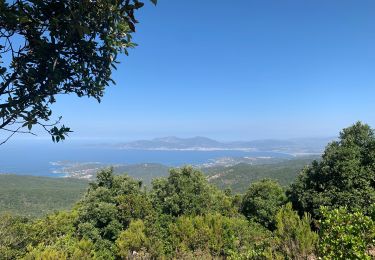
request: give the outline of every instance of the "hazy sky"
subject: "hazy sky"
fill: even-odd
[[[315,137],[336,135],[340,129],[360,120],[375,126],[375,1],[316,0],[312,1],[289,0],[239,0],[235,1],[201,0],[160,0],[157,8],[149,4],[137,14],[140,21],[135,39],[139,45],[118,68],[114,75],[117,85],[108,89],[102,103],[98,104],[92,100],[69,97],[59,98],[55,108],[56,115],[63,115],[64,122],[73,128],[72,138],[110,138],[126,140],[174,135],[183,137],[201,135],[223,140],[246,140],[264,138]]]

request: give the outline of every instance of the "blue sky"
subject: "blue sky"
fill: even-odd
[[[361,119],[375,127],[375,1],[319,0],[309,1],[293,0],[240,0],[236,1],[198,0],[160,0],[157,8],[149,4],[137,14],[140,21],[134,40],[140,45],[130,53],[130,57],[122,57],[122,63],[114,74],[117,85],[109,88],[101,104],[86,98],[66,97],[60,98],[54,107],[56,116],[62,115],[64,122],[74,130],[72,138],[116,139],[129,140],[173,135],[183,137],[200,135],[223,140],[247,140],[265,138],[280,138],[334,136],[343,128]]]

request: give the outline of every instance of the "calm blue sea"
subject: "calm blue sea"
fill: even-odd
[[[270,152],[254,152],[232,151],[158,151],[136,150],[123,150],[106,146],[94,146],[79,142],[72,142],[60,144],[54,144],[49,141],[26,141],[22,142],[17,140],[7,144],[0,146],[0,173],[9,173],[27,175],[58,177],[53,171],[59,168],[51,163],[59,161],[86,162],[98,162],[106,164],[125,164],[148,163],[158,163],[170,166],[180,166],[186,164],[200,164],[209,162],[210,160],[222,157],[240,157],[249,156],[253,157],[264,156],[279,157],[290,157],[285,154]]]

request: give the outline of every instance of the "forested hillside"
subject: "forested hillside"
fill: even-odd
[[[38,177],[0,174],[0,213],[8,212],[13,214],[31,217],[42,216],[48,213],[51,213],[56,210],[70,209],[72,205],[78,201],[87,189],[88,185],[87,181],[65,178],[56,178]]]
[[[302,169],[316,159],[320,158],[316,156],[311,156],[309,157],[305,157],[288,160],[278,163],[259,165],[253,165],[241,163],[237,165],[228,167],[217,167],[205,169],[204,170],[208,177],[209,182],[222,189],[230,188],[235,193],[244,193],[250,184],[261,179],[268,178],[276,180],[283,186],[286,186],[291,184]]]
[[[57,178],[9,175],[0,175],[0,213],[8,212],[19,215],[32,217],[41,216],[56,210],[69,209],[79,200],[88,186],[88,181],[72,178]],[[295,178],[299,171],[313,160],[312,157],[302,159],[296,159],[290,160],[280,163],[275,163],[263,165],[258,165],[240,164],[230,167],[226,167],[204,168],[208,181],[223,190],[229,188],[235,193],[244,193],[250,184],[264,178],[270,178],[276,180],[283,186],[289,185]],[[135,165],[119,166],[113,168],[115,174],[121,175],[126,174],[134,178],[142,181],[143,185],[150,187],[153,178],[168,176],[169,167],[158,164],[139,164]]]
[[[21,216],[36,217],[40,217],[57,210],[70,209],[82,196],[88,187],[88,181],[74,178],[59,178],[41,177],[27,176],[4,174],[0,174],[0,214],[7,212]],[[115,174],[127,174],[136,179],[141,180],[145,185],[149,186],[153,178],[164,176],[168,174],[169,167],[158,164],[136,164],[138,165],[119,166],[114,168]]]

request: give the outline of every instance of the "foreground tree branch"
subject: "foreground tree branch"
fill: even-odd
[[[122,53],[128,54],[128,49],[137,46],[132,41],[132,35],[135,31],[135,26],[138,22],[135,17],[135,11],[141,8],[144,4],[137,0],[30,0],[19,0],[11,2],[0,0],[0,131],[11,131],[11,135],[4,142],[16,133],[30,132],[35,125],[41,126],[52,136],[52,140],[58,142],[65,139],[66,135],[70,132],[70,128],[60,124],[60,117],[56,123],[50,124],[52,113],[50,106],[56,101],[56,95],[65,94],[75,94],[79,97],[85,96],[95,98],[99,103],[103,96],[105,88],[112,82],[111,73],[118,61],[118,55]],[[27,126],[28,131],[21,130]],[[151,0],[155,5],[157,0]]]

